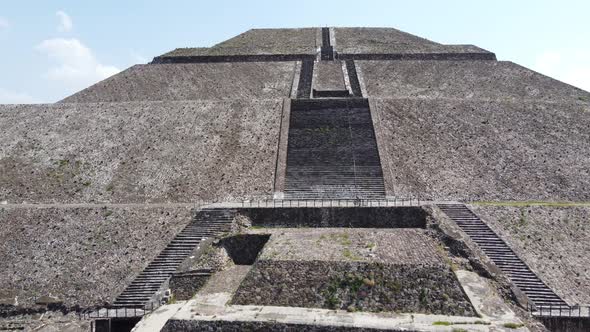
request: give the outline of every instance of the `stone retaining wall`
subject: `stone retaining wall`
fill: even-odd
[[[300,332],[314,332],[318,331],[327,332],[371,332],[382,331],[384,330],[378,329],[336,326],[316,325],[288,324],[276,322],[264,321],[257,322],[249,321],[222,321],[176,320],[169,320],[161,331],[166,332],[208,331],[231,332],[254,331]],[[386,331],[395,331],[389,329]]]
[[[475,316],[475,311],[449,267],[442,265],[400,265],[373,263],[308,261],[269,261],[259,260],[243,281],[231,302],[232,304],[247,305],[310,307],[356,311],[387,311],[469,316]]]
[[[426,211],[419,207],[396,207],[394,208],[273,208],[255,209],[241,208],[237,210],[239,214],[248,218],[252,226],[277,227],[342,227],[365,228],[425,228],[428,215]]]
[[[206,283],[210,276],[206,276],[201,273],[196,272],[192,271],[186,271],[188,272],[176,273],[170,278],[169,282],[169,286],[171,290],[172,295],[175,300],[190,300]]]

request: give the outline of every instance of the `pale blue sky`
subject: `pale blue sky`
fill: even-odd
[[[474,44],[494,52],[500,60],[510,60],[590,91],[590,1],[383,1],[276,1],[111,1],[62,1],[0,0],[0,103],[54,102],[107,76],[134,64],[150,61],[153,57],[177,47],[208,46],[231,37],[250,28],[263,27],[366,26],[394,27],[441,43]]]

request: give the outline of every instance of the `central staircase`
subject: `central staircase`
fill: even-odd
[[[379,154],[368,103],[365,99],[352,101],[348,99],[334,100],[323,100],[293,101],[292,105],[288,141],[286,174],[285,181],[285,197],[289,199],[322,199],[331,198],[354,199],[381,199],[385,197],[384,183]]]

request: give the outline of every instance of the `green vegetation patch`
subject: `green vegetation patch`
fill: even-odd
[[[452,323],[447,321],[436,321],[431,325],[440,326],[448,326],[452,325]]]
[[[491,323],[489,322],[479,320],[477,321],[467,321],[459,322],[439,321],[435,321],[432,325],[438,326],[442,326],[461,325],[491,325]]]
[[[346,295],[352,298],[352,304],[347,307],[347,311],[356,311],[355,302],[364,298],[367,297],[371,289],[376,285],[374,272],[369,272],[366,276],[363,274],[358,272],[354,273],[351,272],[340,278],[334,278],[328,285],[322,294],[328,307],[332,309],[338,309],[341,304],[340,298]]]
[[[510,329],[516,329],[520,328],[524,326],[524,324],[518,323],[504,323],[503,326]]]

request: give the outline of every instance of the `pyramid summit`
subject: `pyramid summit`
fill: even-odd
[[[325,28],[253,29],[210,47],[179,48],[155,57],[149,64],[136,65],[53,104],[0,106],[0,218],[1,223],[0,327],[33,328],[42,323],[63,330],[66,323],[87,330],[142,331],[255,330],[437,330],[443,324],[472,330],[533,329],[543,324],[549,329],[589,328],[590,280],[587,255],[590,233],[585,226],[590,214],[590,93],[507,61],[497,61],[495,54],[473,45],[444,45],[392,28]],[[35,313],[52,312],[41,322]]]
[[[201,56],[227,56],[284,55],[315,56],[319,48],[326,44],[336,47],[342,59],[355,58],[361,58],[370,54],[377,54],[393,56],[398,56],[402,54],[421,54],[425,57],[435,54],[445,54],[449,57],[453,54],[460,58],[460,54],[468,54],[475,58],[477,53],[483,59],[496,59],[492,53],[471,45],[443,45],[391,28],[328,28],[331,33],[326,39],[320,28],[304,28],[302,29],[255,29],[249,30],[235,37],[208,48],[181,48],[157,57],[153,62],[180,61]]]

